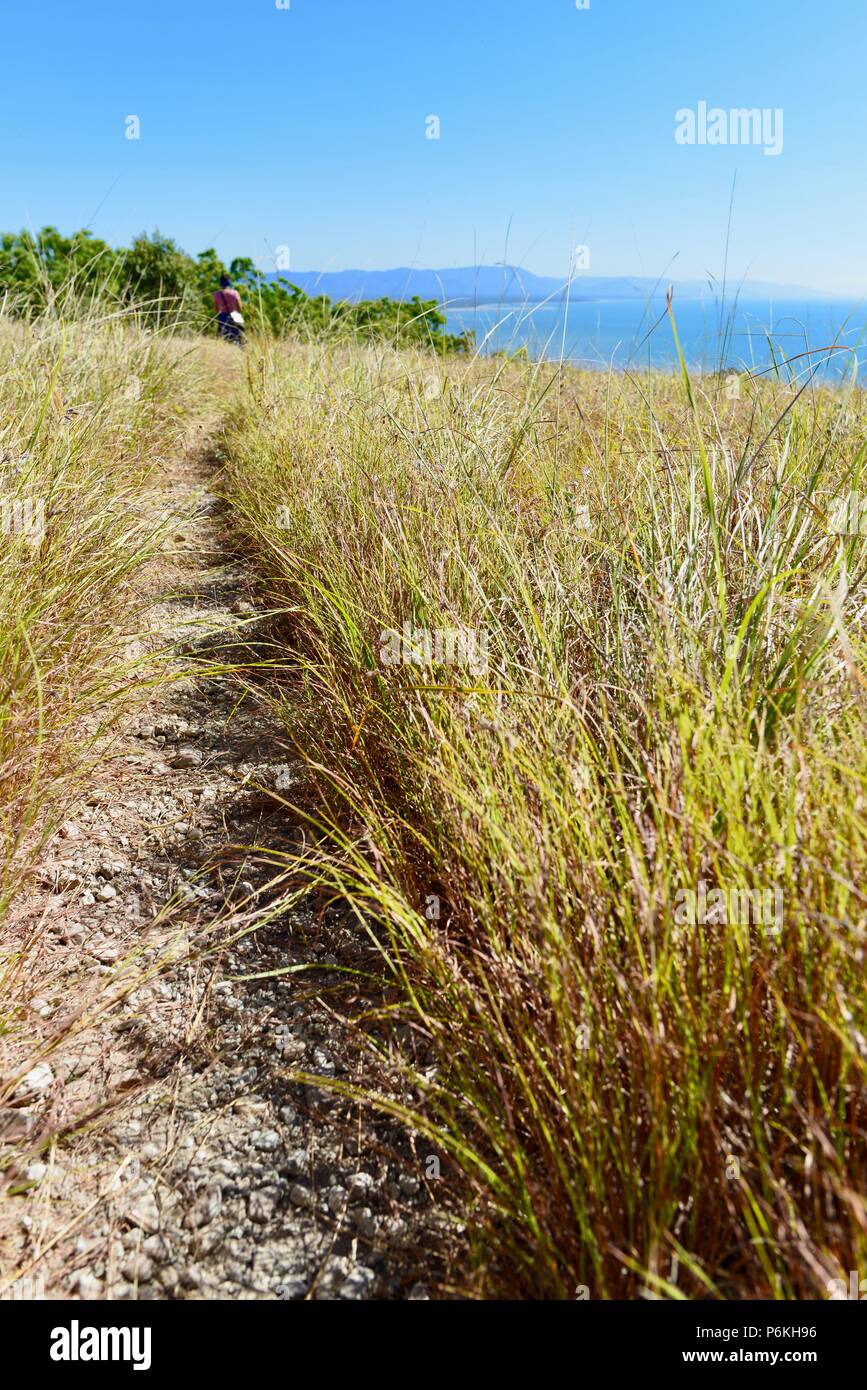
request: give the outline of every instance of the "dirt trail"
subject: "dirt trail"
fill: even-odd
[[[193,949],[210,930],[210,942],[231,938],[242,913],[268,902],[270,869],[261,851],[293,848],[300,834],[267,789],[291,796],[301,776],[264,701],[243,694],[235,675],[218,673],[161,684],[113,740],[86,798],[48,850],[29,911],[45,913],[51,952],[68,954],[70,979],[78,980],[82,955],[96,988],[113,987],[133,950],[157,961],[171,940],[178,963],[128,995],[124,1003],[56,1051],[22,1107],[7,1114],[8,1140],[46,1121],[62,1127],[126,1087],[131,1097],[95,1128],[53,1145],[26,1168],[27,1192],[3,1204],[7,1228],[0,1232],[0,1281],[53,1298],[426,1298],[437,1275],[434,1186],[425,1176],[432,1166],[387,1124],[331,1092],[291,1082],[290,1069],[364,1082],[369,1062],[329,1001],[346,978],[328,966],[371,966],[370,947],[338,919],[299,910],[203,956]],[[179,517],[170,547],[160,560],[148,620],[155,645],[178,660],[231,658],[257,631],[255,593],[236,553],[223,504],[212,492],[218,472],[208,426],[186,457],[167,467],[160,491]],[[256,980],[236,979],[292,965],[316,969]],[[37,995],[32,1005],[48,1030],[56,1006]]]

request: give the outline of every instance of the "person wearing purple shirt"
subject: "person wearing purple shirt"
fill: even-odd
[[[220,289],[214,292],[214,302],[217,313],[217,333],[229,341],[241,345],[243,321],[241,314],[241,302],[239,294],[232,286],[228,276],[224,275],[220,277]]]

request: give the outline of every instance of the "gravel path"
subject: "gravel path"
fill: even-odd
[[[41,1075],[29,1079],[14,1110],[0,1113],[0,1141],[19,1139],[45,1123],[68,1131],[103,1097],[130,1096],[105,1122],[52,1146],[27,1165],[13,1228],[0,1231],[0,1272],[54,1298],[426,1298],[437,1293],[445,1226],[436,1201],[438,1156],[336,1092],[291,1081],[291,1070],[375,1085],[374,1061],[344,1019],[346,976],[331,967],[376,968],[373,948],[336,913],[314,914],[312,904],[239,937],[244,913],[268,910],[275,897],[267,851],[296,851],[304,836],[269,790],[293,797],[301,779],[266,703],[243,693],[235,675],[212,673],[160,685],[113,742],[86,797],[48,849],[28,912],[45,914],[51,949],[76,986],[117,993],[131,969],[173,957],[172,969],[161,970],[53,1054]],[[151,644],[179,659],[229,659],[259,631],[254,595],[235,554],[222,504],[210,493],[216,465],[203,445],[169,470],[164,493],[181,518],[155,578]],[[32,1005],[46,1030],[68,1002],[37,995]],[[289,966],[307,968],[266,979],[237,979]]]

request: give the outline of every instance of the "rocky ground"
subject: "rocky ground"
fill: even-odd
[[[0,1290],[84,1298],[429,1298],[441,1281],[444,1220],[438,1200],[438,1156],[336,1091],[291,1080],[293,1070],[363,1086],[381,1081],[376,1064],[348,1022],[347,977],[335,967],[376,968],[373,946],[339,911],[318,912],[312,902],[281,912],[272,853],[299,853],[305,835],[278,798],[291,798],[300,776],[267,703],[223,669],[260,631],[255,594],[233,548],[228,521],[213,489],[218,468],[204,442],[166,471],[162,501],[177,510],[178,526],[154,576],[145,645],[163,655],[163,674],[186,670],[185,679],[162,680],[124,723],[94,768],[91,789],[49,846],[20,927],[41,932],[27,998],[33,1025],[47,1040],[78,1015],[81,1023],[24,1079],[0,1116],[0,1142],[21,1150],[16,1183],[0,1218]]]

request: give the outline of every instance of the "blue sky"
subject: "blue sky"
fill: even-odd
[[[861,295],[867,288],[867,3],[857,0],[596,0],[584,11],[571,0],[295,0],[284,10],[273,0],[90,0],[42,0],[4,13],[4,75],[0,90],[0,227],[85,225],[114,244],[158,225],[193,253],[213,244],[224,256],[251,254],[265,266],[282,245],[297,269],[517,262],[543,274],[566,274],[574,245],[588,245],[592,274],[667,274],[674,279],[721,273],[732,179],[737,174],[729,274]],[[783,108],[784,146],[776,158],[757,146],[677,145],[674,112],[702,102],[719,107]],[[141,139],[125,138],[129,115],[141,119]],[[426,117],[439,116],[440,139],[426,139]]]

